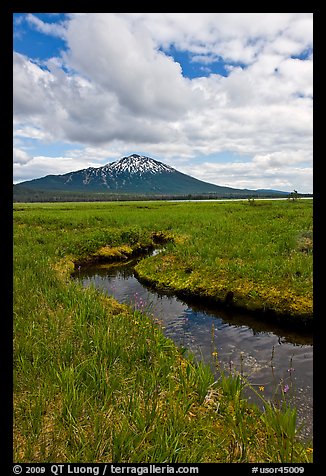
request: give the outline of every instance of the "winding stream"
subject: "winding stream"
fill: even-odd
[[[216,351],[220,365],[228,369],[241,371],[265,398],[275,399],[281,395],[281,387],[286,390],[286,399],[296,406],[301,437],[305,439],[312,439],[313,419],[313,345],[312,334],[289,331],[244,314],[232,313],[187,303],[171,294],[163,294],[146,287],[135,278],[133,268],[138,261],[134,260],[125,264],[86,266],[73,276],[80,281],[84,287],[93,286],[99,290],[113,296],[120,302],[126,303],[152,314],[162,325],[164,334],[171,339],[179,346],[183,346],[198,358],[208,363],[216,374]],[[252,392],[246,396],[256,401]]]

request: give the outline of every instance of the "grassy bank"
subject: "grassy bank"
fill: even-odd
[[[163,253],[141,262],[136,269],[139,277],[158,288],[169,288],[184,296],[197,296],[217,303],[259,312],[282,319],[301,321],[309,325],[312,317],[312,247],[313,249],[311,203],[268,202],[260,201],[250,206],[245,202],[239,204],[229,203],[204,208],[199,205],[194,215],[186,221],[187,225],[174,243],[167,246]]]
[[[312,461],[311,449],[296,441],[295,413],[293,409],[266,406],[266,411],[262,414],[244,399],[242,392],[246,383],[237,375],[222,377],[217,383],[208,368],[185,357],[147,316],[103,296],[91,289],[84,289],[68,277],[78,263],[82,263],[91,256],[112,259],[128,256],[142,248],[151,246],[164,235],[175,240],[167,244],[161,260],[179,260],[182,252],[192,272],[186,271],[187,276],[204,269],[209,270],[209,263],[225,241],[233,242],[227,236],[242,215],[242,237],[256,213],[256,224],[262,221],[263,207],[244,204],[230,204],[133,203],[127,204],[35,204],[15,206],[14,249],[14,446],[16,461],[41,462],[237,462]],[[303,296],[310,296],[309,261],[311,257],[310,240],[301,245],[299,241],[311,236],[311,203],[270,202],[264,209],[271,227],[274,214],[283,215],[283,237],[288,237],[288,251],[296,260],[295,270],[302,274],[290,291]],[[200,248],[201,258],[194,251],[199,242],[200,231],[208,243]],[[147,261],[155,272],[156,260]],[[306,246],[308,251],[300,251],[300,246]],[[276,285],[278,279],[269,272]],[[226,215],[235,219],[225,220]]]

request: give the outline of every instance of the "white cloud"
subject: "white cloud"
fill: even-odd
[[[302,163],[304,164],[311,163],[312,158],[311,155],[307,155],[307,152],[303,150],[293,150],[289,151],[283,151],[266,154],[259,154],[254,157],[252,162],[257,166],[259,166],[262,168],[279,168],[291,166],[297,166]]]
[[[41,156],[35,156],[28,161],[28,163],[22,161],[14,163],[14,176],[20,177],[19,181],[23,181],[41,177],[51,174],[64,174],[69,172],[83,169],[92,166],[99,166],[99,163],[89,163],[85,164],[85,161],[79,158],[76,158],[64,156],[55,157]],[[37,174],[35,176],[35,170],[37,170]]]
[[[15,137],[19,138],[17,137],[32,139],[45,140],[50,139],[50,136],[46,134],[46,132],[36,127],[34,127],[20,123],[19,122],[15,128],[15,123],[14,125],[14,129]]]
[[[33,26],[39,31],[42,33],[50,35],[57,36],[63,38],[65,37],[66,30],[64,26],[65,22],[59,23],[48,23],[44,22],[39,18],[36,16],[32,14],[27,14],[25,18],[28,23]]]
[[[40,67],[20,54],[15,53],[13,59],[13,76],[14,98],[14,111],[15,117],[24,116],[32,122],[34,116],[48,113],[48,101],[49,97],[46,90],[49,80],[49,74],[41,69]]]
[[[180,65],[156,49],[153,40],[146,29],[140,28],[135,25],[131,26],[118,15],[92,14],[88,16],[75,17],[71,21],[66,34],[69,50],[64,56],[67,63],[104,90],[114,94],[120,106],[128,110],[132,114],[155,118],[172,119],[186,112],[191,98],[188,81],[182,77]]]
[[[32,159],[27,153],[27,152],[21,149],[14,147],[13,150],[13,163],[16,164],[21,164],[19,165],[25,164],[31,161]]]
[[[206,173],[216,184],[233,186],[229,182],[254,184],[262,174],[259,165],[265,161],[271,175],[288,184],[291,172],[307,190],[312,187],[310,170],[312,162],[312,56],[304,60],[290,57],[312,49],[312,14],[283,13],[279,14],[219,14],[94,13],[90,14],[71,14],[64,23],[45,23],[34,15],[27,15],[28,23],[45,34],[61,36],[68,44],[60,58],[52,58],[44,64],[39,64],[20,54],[14,54],[14,107],[17,137],[44,141],[63,141],[84,146],[84,161],[80,155],[47,159],[38,155],[28,162],[21,156],[17,173],[21,179],[28,174],[55,173],[72,170],[79,164],[84,168],[87,160],[97,163],[109,156],[113,161],[124,153],[146,151],[178,168],[187,159],[193,158],[189,172],[201,179]],[[180,65],[159,49],[171,46],[190,52],[194,60],[208,65],[214,59],[220,58],[231,63],[227,78],[216,74],[193,79],[183,77]],[[232,175],[222,174],[224,164],[196,164],[195,157],[227,151],[251,156],[253,161],[242,168],[238,163],[231,167]],[[279,160],[285,167],[272,168]],[[233,67],[231,62],[241,62],[242,67]],[[300,163],[307,174],[300,174]]]
[[[217,163],[205,162],[199,165],[189,163],[185,164],[181,167],[182,171],[202,180],[211,183],[237,188],[242,188],[257,189],[261,188],[274,189],[285,191],[290,191],[295,188],[301,193],[312,193],[311,185],[313,172],[312,167],[307,165],[300,167],[300,160],[294,160],[290,153],[289,163],[285,154],[279,157],[275,156],[267,157],[256,156],[252,162],[246,161],[240,161],[229,163]],[[301,158],[303,163],[306,159]]]
[[[130,14],[117,14],[127,23],[146,28],[157,45],[161,45],[168,48],[172,43],[179,49],[201,55],[214,53],[232,61],[252,62],[265,46],[279,38],[289,39],[305,44],[312,44],[312,13],[306,13],[165,13],[132,13]]]

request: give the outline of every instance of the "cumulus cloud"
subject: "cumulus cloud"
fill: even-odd
[[[259,172],[258,163],[264,159],[270,164],[278,160],[285,166],[278,171],[286,177],[286,164],[307,188],[312,184],[297,172],[301,162],[311,167],[312,133],[312,14],[298,13],[241,14],[213,13],[209,14],[175,13],[118,13],[102,14],[70,14],[64,22],[50,24],[42,21],[34,15],[26,15],[28,23],[44,34],[59,36],[66,42],[67,47],[60,56],[41,63],[20,54],[14,53],[14,107],[17,135],[50,142],[59,140],[85,146],[87,158],[91,149],[108,151],[108,156],[116,152],[115,160],[125,151],[151,153],[175,166],[184,164],[183,160],[192,158],[191,175],[198,171],[200,179],[204,173],[202,165],[196,169],[196,157],[226,151],[252,156],[252,169]],[[181,66],[169,53],[170,46],[189,53],[193,60],[207,65],[219,59],[225,62],[229,74],[225,77],[216,74],[190,79],[183,76]],[[220,183],[222,164],[216,164],[215,168],[207,164],[207,173],[215,173],[214,183]],[[21,157],[20,166],[39,167],[37,175],[49,168],[34,160],[24,163]],[[234,174],[243,174],[239,164],[235,164]],[[293,158],[299,149],[301,159],[297,163]],[[57,170],[62,170],[62,160],[57,158]],[[66,164],[75,166],[67,156]]]
[[[19,165],[25,164],[31,161],[32,159],[27,153],[27,152],[21,149],[14,147],[13,150],[13,163],[16,164],[21,164]]]
[[[88,16],[76,17],[72,19],[66,33],[66,38],[69,48],[64,58],[68,64],[105,90],[114,93],[120,105],[125,108],[133,114],[168,119],[173,119],[185,113],[192,98],[188,83],[181,73],[181,68],[179,64],[155,48],[154,41],[146,29],[126,22],[118,15],[92,14]]]
[[[47,104],[49,97],[46,90],[49,79],[48,73],[44,71],[37,65],[20,54],[14,53],[13,60],[13,65],[14,109],[14,114],[16,118],[23,117],[27,117],[32,123],[33,119],[33,116],[39,116],[48,112],[48,106]]]
[[[199,165],[195,165],[185,164],[181,166],[183,172],[210,183],[214,183],[218,185],[222,183],[226,186],[238,188],[261,189],[275,189],[287,191],[293,190],[295,184],[301,184],[304,180],[312,181],[313,171],[311,165],[300,166],[300,160],[296,161],[291,158],[288,163],[286,154],[282,157],[268,157],[256,156],[253,161],[235,161],[231,163],[218,163],[204,162]],[[302,189],[301,192],[309,191]]]
[[[99,166],[99,164],[95,162],[94,164],[90,163],[85,163],[85,161],[79,158],[63,156],[54,157],[42,156],[37,156],[30,158],[27,162],[19,161],[14,162],[14,175],[21,177],[20,181],[30,180],[39,177],[41,177],[52,174],[56,175],[59,174],[64,174],[69,172],[83,169],[92,166]],[[39,171],[35,176],[35,170]]]
[[[294,50],[290,49],[287,54],[295,54],[298,50],[297,44],[301,45],[300,52],[307,45],[312,46],[312,13],[306,13],[200,13],[202,14],[184,13],[134,13],[132,14],[119,14],[123,19],[131,24],[141,25],[150,31],[152,37],[156,44],[168,48],[172,43],[179,49],[202,55],[209,55],[214,54],[231,61],[240,61],[246,64],[250,63],[272,43],[277,40],[292,41],[294,46]]]

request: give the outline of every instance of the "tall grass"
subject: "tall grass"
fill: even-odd
[[[310,203],[274,202],[260,202],[254,207],[244,203],[211,204],[194,210],[193,221],[186,222],[182,229],[176,228],[176,234],[184,234],[184,240],[166,248],[166,252],[142,262],[136,268],[140,277],[146,279],[159,287],[169,286],[175,290],[223,301],[230,290],[233,294],[233,304],[253,310],[272,311],[278,314],[309,319],[312,315],[312,212]],[[303,245],[304,236],[308,237]]]
[[[225,377],[217,383],[208,367],[183,354],[169,339],[165,338],[157,324],[139,309],[124,306],[92,289],[84,289],[69,277],[76,261],[81,261],[104,246],[149,246],[154,232],[174,233],[176,243],[167,245],[164,259],[170,256],[179,260],[178,254],[189,248],[187,265],[193,267],[194,272],[209,268],[209,256],[219,256],[220,241],[212,241],[217,246],[206,246],[194,265],[200,236],[198,226],[216,228],[224,223],[223,213],[241,215],[241,206],[220,209],[213,204],[193,207],[189,204],[147,204],[145,209],[141,203],[121,204],[43,204],[17,205],[15,213],[14,246],[14,452],[16,461],[35,462],[169,462],[312,461],[306,446],[297,441],[292,430],[293,415],[280,410],[279,414],[267,409],[263,415],[242,397],[243,381],[235,376]],[[304,204],[303,209],[291,210],[291,216],[308,222],[309,206]],[[297,223],[297,229],[306,230],[309,226]],[[271,204],[266,213],[276,213]],[[211,240],[213,235],[206,234],[206,240]],[[286,441],[286,452],[282,452]]]

